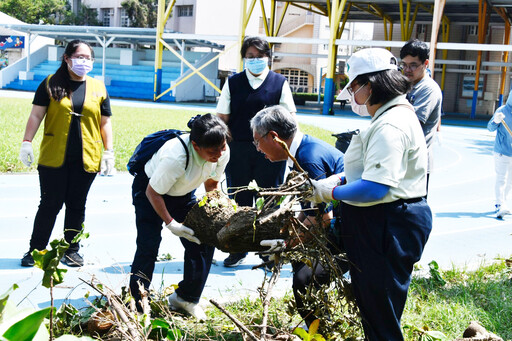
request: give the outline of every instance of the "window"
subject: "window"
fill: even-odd
[[[121,27],[129,27],[130,25],[130,20],[127,12],[126,9],[122,8],[121,9],[120,13]]]
[[[193,5],[185,5],[181,6],[177,6],[178,17],[189,17],[193,16]]]
[[[103,26],[111,26],[112,21],[114,13],[114,9],[112,8],[104,8],[100,11],[102,11],[102,22]]]
[[[468,35],[478,35],[478,26],[476,25],[472,25],[468,27]]]
[[[417,34],[425,34],[426,32],[426,25],[424,24],[418,24],[417,27]]]
[[[304,71],[297,69],[283,69],[276,71],[285,76],[293,92],[294,91],[302,90],[300,92],[307,90],[308,86],[308,73]],[[303,89],[298,88],[302,87]]]

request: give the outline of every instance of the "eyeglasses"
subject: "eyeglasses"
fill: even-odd
[[[415,63],[407,64],[403,62],[399,64],[400,69],[404,70],[408,69],[412,71],[414,71],[419,67],[423,65],[424,64],[417,64]]]
[[[347,88],[347,91],[351,96],[356,94],[368,83],[366,83],[361,86],[355,91],[350,87]]]
[[[267,136],[269,132],[267,132],[258,139],[254,139],[253,142],[252,142],[255,147],[258,148],[259,144],[261,140],[261,139],[265,138],[266,134]]]
[[[74,55],[73,57],[72,55],[72,58],[81,60],[85,60],[94,61],[94,58],[92,57],[79,55],[79,56]]]

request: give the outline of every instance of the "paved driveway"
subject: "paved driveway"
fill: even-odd
[[[512,241],[512,216],[497,221],[494,216],[494,172],[492,150],[493,135],[483,128],[471,128],[455,126],[443,126],[442,145],[435,145],[435,169],[431,179],[429,200],[434,216],[434,228],[420,264],[424,269],[431,260],[435,260],[444,268],[465,266],[470,268],[499,256],[510,257]],[[135,230],[134,213],[130,195],[131,176],[124,172],[112,177],[97,177],[88,196],[86,225],[91,237],[85,241],[81,250],[87,264],[79,270],[69,268],[65,282],[56,288],[54,294],[57,306],[66,299],[79,307],[84,304],[84,295],[92,289],[82,283],[81,279],[88,280],[93,276],[120,293],[121,287],[126,285],[131,262],[135,251]],[[37,209],[39,194],[37,173],[28,174],[0,175],[0,285],[0,294],[15,282],[21,287],[12,294],[14,302],[24,306],[49,307],[49,290],[39,285],[43,274],[38,269],[20,267],[20,257],[27,251],[34,215]],[[256,295],[264,277],[263,270],[250,270],[253,265],[259,264],[259,258],[252,253],[245,264],[235,269],[223,268],[222,262],[226,254],[216,250],[214,264],[203,294],[204,298],[215,298],[221,301],[238,299],[248,295]],[[174,259],[157,263],[152,285],[156,288],[178,283],[182,277],[183,251],[178,239],[168,231],[164,231],[160,253],[169,253]],[[313,124],[335,132],[367,127],[369,120],[344,116],[322,116],[300,113],[298,117],[301,123]],[[291,289],[291,269],[289,265],[283,269],[283,274],[275,290],[279,294]],[[113,100],[114,105],[170,107],[174,108],[183,106],[164,104]],[[64,217],[60,214],[52,238],[59,237]],[[193,110],[214,112],[214,107],[202,106],[185,106]],[[16,94],[0,91],[0,96],[34,96],[26,93]]]

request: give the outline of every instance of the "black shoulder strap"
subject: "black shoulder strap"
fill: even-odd
[[[177,136],[176,134],[176,136],[183,146],[185,150],[186,154],[186,161],[185,170],[187,169],[189,161],[189,152],[187,147],[185,143],[178,134]]]

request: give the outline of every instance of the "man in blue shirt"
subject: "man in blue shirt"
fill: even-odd
[[[494,146],[494,152],[496,177],[495,190],[496,202],[495,207],[498,219],[502,219],[507,214],[511,214],[506,202],[512,187],[512,137],[509,131],[507,131],[505,124],[509,127],[512,127],[512,89],[508,97],[506,104],[498,108],[487,126],[489,131],[497,131]]]
[[[344,169],[343,155],[339,150],[323,141],[311,136],[304,134],[299,131],[295,117],[286,109],[278,104],[259,111],[250,121],[255,146],[270,162],[276,162],[286,160],[288,168],[297,170],[284,147],[276,140],[279,139],[286,143],[291,155],[296,159],[298,164],[308,175],[312,179],[323,179],[332,175],[342,173]],[[311,260],[311,267],[302,262],[292,262],[293,272],[293,290],[298,310],[300,314],[305,320],[308,326],[317,318],[310,309],[305,309],[302,297],[306,292],[309,285],[312,281],[317,285],[329,283],[330,279],[328,271],[317,260]],[[322,226],[329,232],[333,215],[333,209],[331,204],[313,204],[305,200],[301,205],[303,210],[299,213],[299,219],[305,226]],[[333,234],[328,234],[332,249],[338,254],[342,247]],[[269,239],[267,246],[273,247],[277,240],[271,241]]]

